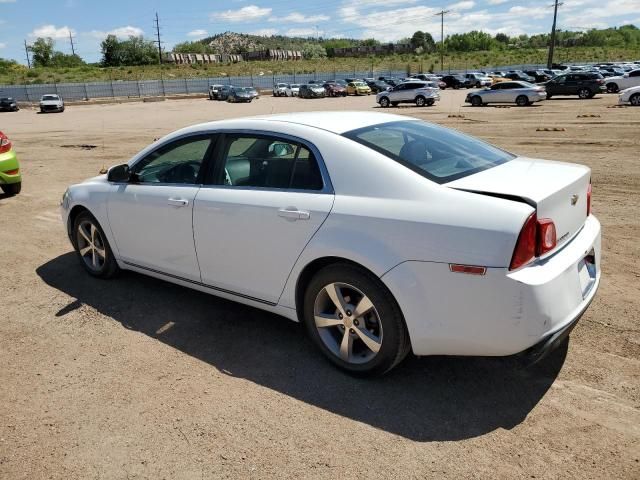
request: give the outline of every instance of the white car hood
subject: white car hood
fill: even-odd
[[[42,105],[49,106],[60,106],[62,105],[62,101],[58,100],[46,100],[44,101],[40,101],[41,106]]]

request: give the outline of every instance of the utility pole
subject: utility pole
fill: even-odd
[[[73,40],[72,32],[69,28],[69,37],[71,46],[72,54],[75,55],[74,41]]]
[[[444,16],[450,12],[450,10],[446,10],[442,9],[441,11],[433,15],[436,16],[441,16],[441,50],[440,54],[441,60],[441,71],[444,71],[443,63],[444,57]]]
[[[159,19],[158,14],[156,11],[155,20],[155,25],[157,34],[158,56],[158,63],[162,65],[162,44],[160,34]]]
[[[552,28],[550,38],[549,52],[548,53],[547,68],[550,69],[552,68],[554,51],[555,44],[556,30],[556,24],[558,7],[564,3],[555,0],[553,7],[554,7],[554,11]]]
[[[24,43],[25,51],[27,63],[28,63],[28,67],[30,70],[31,66],[29,52],[29,47],[28,47],[26,39],[25,38]]]

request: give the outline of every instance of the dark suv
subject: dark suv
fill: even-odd
[[[593,72],[569,72],[557,76],[545,83],[547,99],[549,99],[553,96],[562,95],[576,95],[582,99],[586,99],[591,98],[598,93],[606,92],[605,80],[601,74]]]
[[[9,97],[4,97],[0,98],[0,111],[4,110],[7,111],[14,111],[14,112],[19,110],[19,108],[16,102],[13,98]]]
[[[456,89],[461,88],[471,88],[473,85],[469,80],[462,75],[457,74],[455,75],[446,75],[442,77],[442,82],[446,83],[446,88],[452,88]]]

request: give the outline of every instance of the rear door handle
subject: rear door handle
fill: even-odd
[[[189,201],[185,199],[179,198],[169,198],[168,200],[168,204],[174,206],[179,207],[183,207],[189,205]]]
[[[289,219],[294,220],[308,220],[310,217],[310,212],[306,211],[299,210],[294,207],[283,208],[278,210],[278,216]]]

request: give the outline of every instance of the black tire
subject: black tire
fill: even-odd
[[[526,106],[530,104],[528,97],[524,95],[521,95],[516,98],[516,104],[519,106]]]
[[[61,113],[63,113],[65,111],[65,107],[63,107],[65,106],[61,107],[60,112]]]
[[[478,80],[478,82],[476,82],[475,87],[477,88],[481,88],[481,84]]]
[[[460,85],[453,85],[453,89],[459,89],[460,87]]]
[[[578,97],[581,99],[588,99],[592,97],[593,95],[591,91],[587,88],[581,88],[578,92]]]
[[[379,279],[367,271],[354,265],[348,264],[333,264],[324,268],[315,275],[307,287],[304,298],[304,322],[308,333],[312,340],[329,360],[338,367],[354,375],[363,376],[381,375],[389,371],[402,361],[410,351],[410,344],[409,337],[400,308],[392,295]],[[382,330],[380,349],[369,361],[358,363],[345,361],[333,352],[324,342],[315,323],[314,310],[320,295],[326,286],[333,283],[337,283],[350,285],[356,288],[370,299],[379,318]],[[344,335],[336,325],[334,332],[338,337]]]
[[[9,196],[13,196],[19,194],[21,190],[21,182],[17,182],[17,183],[8,184],[4,184],[0,186],[5,195]]]
[[[619,90],[619,88],[617,84],[613,82],[611,82],[606,85],[607,91],[609,93],[617,93]]]
[[[552,98],[553,95],[549,93],[546,93],[546,98],[547,100]]]
[[[428,105],[429,107],[434,105],[435,101],[432,99],[427,99],[426,103],[427,107]]]
[[[386,108],[388,108],[390,104],[390,102],[388,98],[386,97],[382,97],[379,102],[381,107]]]
[[[416,106],[420,107],[424,107],[426,105],[426,101],[425,97],[421,96],[417,96],[415,99],[415,102]]]
[[[471,105],[475,107],[479,107],[483,105],[482,99],[481,97],[476,95],[471,98]]]
[[[84,269],[91,275],[98,278],[106,279],[111,278],[117,274],[120,270],[118,266],[105,234],[97,220],[87,211],[83,211],[75,218],[72,233],[72,238],[74,247],[79,260]],[[101,247],[104,252],[104,257],[101,265],[99,259],[94,263],[95,267],[90,265],[91,262],[82,255],[80,251],[84,246],[88,244],[80,232],[81,227],[86,232],[86,225],[94,225],[96,232],[100,235],[93,237],[96,246]]]
[[[635,93],[630,97],[629,101],[632,106],[640,107],[640,93]]]
[[[399,102],[393,102],[391,104],[393,107],[397,107],[399,104]]]

